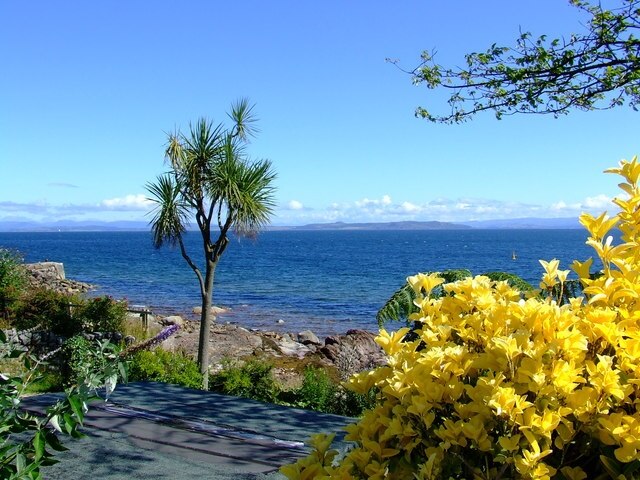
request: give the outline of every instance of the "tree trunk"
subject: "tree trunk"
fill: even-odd
[[[204,284],[204,291],[201,292],[202,300],[202,308],[200,324],[200,329],[198,353],[198,364],[203,377],[203,390],[208,390],[209,350],[209,343],[212,314],[212,297],[216,263],[208,261],[207,263]]]

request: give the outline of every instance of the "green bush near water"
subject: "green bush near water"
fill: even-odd
[[[15,310],[15,318],[14,323],[17,329],[28,329],[36,327],[70,338],[83,332],[123,332],[127,311],[127,302],[119,301],[107,296],[88,299],[83,299],[76,295],[69,295],[46,289],[35,289],[25,294],[19,302],[19,306]]]
[[[119,301],[109,296],[102,296],[81,301],[73,311],[73,317],[78,321],[82,322],[84,331],[116,332],[123,333],[128,306],[126,301]]]
[[[75,304],[81,301],[78,297],[67,295],[51,290],[39,288],[27,292],[20,301],[20,304],[15,313],[15,325],[19,330],[37,328],[50,331],[69,338],[83,331],[81,319],[71,315],[70,304]]]
[[[189,388],[199,389],[202,388],[202,378],[197,365],[194,361],[183,353],[179,352],[175,353],[166,351],[159,348],[151,351],[143,350],[135,353],[131,358],[128,377],[130,381],[153,381],[162,382],[179,385]]]
[[[290,406],[339,415],[358,417],[366,410],[372,408],[376,405],[377,394],[374,388],[365,394],[360,394],[352,391],[332,379],[325,369],[314,367],[307,367],[304,372],[303,382],[300,388],[281,393],[279,399],[282,403]]]
[[[251,360],[242,365],[235,365],[227,362],[222,371],[216,374],[210,376],[209,383],[211,390],[230,395],[254,399],[261,401],[275,403],[280,389],[273,375],[273,365],[266,362],[255,360]]]
[[[22,294],[26,285],[26,274],[20,256],[15,252],[6,249],[0,248],[0,318],[9,318],[18,300]]]
[[[374,407],[376,403],[377,393],[373,390],[364,395],[349,390],[333,379],[326,370],[322,368],[310,366],[304,369],[302,385],[298,388],[290,390],[283,390],[274,377],[272,364],[258,360],[251,360],[241,365],[227,362],[223,370],[210,376],[210,389],[223,394],[243,397],[255,400],[339,415],[352,416],[360,416],[364,410]]]

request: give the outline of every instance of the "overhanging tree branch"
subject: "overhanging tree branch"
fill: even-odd
[[[572,34],[568,40],[554,39],[550,41],[543,35],[535,39],[527,32],[521,33],[514,47],[491,46],[485,52],[466,54],[466,68],[448,68],[434,62],[435,53],[423,52],[421,63],[413,70],[401,70],[411,75],[414,85],[424,85],[430,89],[453,90],[448,102],[451,111],[444,114],[435,114],[423,107],[416,108],[416,116],[438,123],[457,123],[466,121],[481,111],[493,110],[497,118],[520,113],[561,115],[574,108],[585,110],[607,109],[626,104],[636,109],[640,102],[640,40],[635,35],[640,29],[640,0],[622,0],[619,7],[605,11],[601,5],[579,0],[571,0],[572,4],[590,14],[586,34]],[[397,61],[387,60],[397,65]]]

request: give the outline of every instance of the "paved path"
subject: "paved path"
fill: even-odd
[[[59,455],[60,463],[43,471],[45,478],[57,479],[92,478],[99,479],[136,478],[267,479],[280,479],[277,469],[283,464],[292,462],[308,452],[303,443],[315,432],[338,432],[338,447],[343,447],[341,428],[354,420],[349,418],[289,408],[158,383],[134,383],[119,386],[107,403],[100,402],[92,405],[85,419],[87,438],[76,441],[69,438],[62,439],[70,450]],[[35,410],[42,410],[56,401],[57,394],[25,398],[25,407]]]

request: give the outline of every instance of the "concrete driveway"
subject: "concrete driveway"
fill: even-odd
[[[165,384],[139,382],[118,386],[109,401],[92,404],[85,420],[85,432],[89,436],[79,440],[63,438],[64,443],[70,450],[57,455],[60,463],[42,470],[46,479],[140,479],[147,478],[170,479],[284,479],[277,471],[280,466],[294,461],[307,453],[305,443],[312,434],[322,432],[338,432],[336,446],[344,450],[342,427],[354,421],[350,418],[284,407]],[[24,398],[25,408],[40,412],[60,398],[56,393]]]

